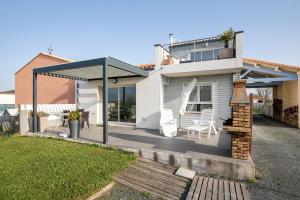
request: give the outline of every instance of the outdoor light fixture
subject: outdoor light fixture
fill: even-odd
[[[112,82],[115,84],[117,83],[117,79],[115,78],[111,80],[113,81]]]

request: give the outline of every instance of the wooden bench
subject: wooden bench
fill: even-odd
[[[196,176],[195,176],[193,180],[189,191],[186,200],[195,200],[193,199],[206,200],[248,200],[249,198],[248,192],[244,183],[235,182],[231,181],[218,179],[210,177]]]

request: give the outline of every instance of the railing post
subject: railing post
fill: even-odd
[[[32,123],[33,129],[33,133],[36,133],[37,131],[37,73],[34,73],[33,71],[33,100],[32,98],[33,104],[32,103],[33,112],[32,120],[33,125]]]
[[[107,71],[108,69],[107,60],[106,57],[103,66],[102,72],[103,76],[102,80],[103,82],[103,143],[106,144],[108,143],[108,107],[107,109],[108,101],[108,75]]]

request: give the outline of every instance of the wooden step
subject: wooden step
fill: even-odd
[[[172,167],[152,161],[150,161],[143,159],[139,159],[137,162],[115,178],[115,181],[128,186],[134,189],[144,192],[148,192],[153,195],[158,197],[162,197],[164,199],[185,199],[186,192],[187,190],[186,186],[189,180],[175,175],[173,174],[176,169]]]
[[[210,177],[196,176],[195,176],[193,180],[186,199],[189,200],[199,199],[200,200],[204,199],[209,200],[248,200],[249,198],[248,192],[244,183],[235,182],[231,181],[223,180]]]

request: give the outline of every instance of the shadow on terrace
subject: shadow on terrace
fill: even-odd
[[[196,157],[206,154],[209,155],[225,157],[230,157],[230,136],[225,132],[218,132],[218,134],[209,136],[205,133],[202,133],[200,139],[198,139],[198,133],[195,133],[195,135],[191,134],[190,138],[187,137],[187,133],[184,131],[180,131],[179,137],[168,138],[162,135],[156,130],[139,129],[132,127],[109,126],[109,133],[108,144],[119,147],[133,148],[140,149],[152,150],[165,151],[171,152],[179,154],[184,154],[189,156]],[[90,140],[102,143],[102,126],[90,126],[89,130],[88,128],[83,128],[80,133],[80,139]],[[61,133],[69,134],[69,131],[67,127],[59,127],[55,129],[49,129],[43,134],[58,135]]]

